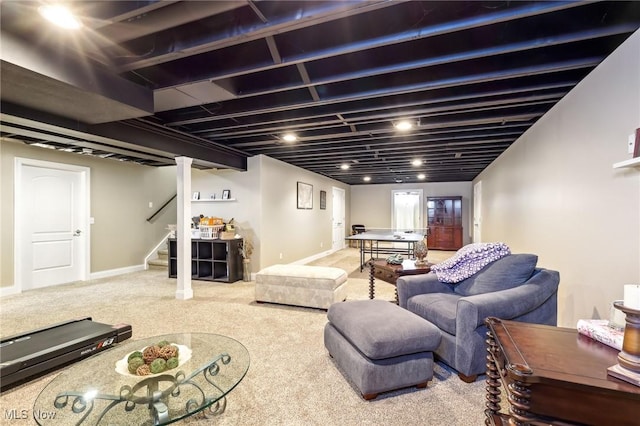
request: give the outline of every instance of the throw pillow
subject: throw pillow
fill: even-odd
[[[518,286],[526,282],[533,274],[537,264],[538,256],[533,254],[511,254],[488,265],[476,274],[456,285],[455,292],[464,296],[468,296],[504,290]]]
[[[478,243],[470,244],[458,250],[454,256],[438,264],[432,266],[431,269],[437,276],[439,281],[447,283],[457,283],[473,275],[489,264],[497,260],[510,254],[510,249],[506,244],[500,242],[496,243]]]

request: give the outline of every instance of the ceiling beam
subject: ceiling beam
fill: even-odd
[[[60,110],[63,104],[67,114],[85,122],[93,123],[147,116],[153,114],[153,91],[97,67],[91,67],[64,55],[57,55],[26,42],[10,34],[1,32],[2,46],[0,50],[2,69],[2,100],[16,103],[53,113]]]
[[[131,58],[123,62],[118,69],[119,73],[152,66],[217,49],[220,49],[278,34],[282,32],[291,31],[355,15],[391,5],[386,1],[353,0],[348,2],[326,2],[319,4],[301,2],[301,7],[287,15],[269,19],[266,23],[260,18],[260,23],[240,24],[225,26],[222,32],[211,32],[206,39],[191,40],[184,37],[175,36],[172,44],[155,50],[153,54],[142,58]],[[255,8],[256,4],[252,3],[250,7]],[[406,0],[399,0],[394,3],[398,3]]]
[[[554,93],[488,101],[460,104],[410,110],[402,110],[402,116],[417,116],[423,119],[443,116],[453,114],[467,114],[473,112],[495,110],[505,108],[524,107],[556,102],[564,96],[567,92],[554,92]],[[242,138],[246,140],[246,136],[253,136],[257,138],[264,137],[264,143],[272,143],[271,134],[286,131],[310,132],[321,129],[339,128],[348,125],[345,119],[332,120],[295,124],[295,122],[287,125],[284,121],[282,125],[234,131],[229,132],[224,129],[216,129],[212,131],[190,131],[190,133],[199,135],[208,139],[223,139],[231,143],[237,138]],[[390,113],[361,116],[350,120],[353,124],[364,125],[382,123],[388,126],[387,132],[397,132],[389,124],[392,120],[397,119],[399,114],[396,110],[393,115]],[[351,129],[351,134],[346,136],[357,136],[357,132]],[[370,134],[369,130],[362,129],[361,134]],[[234,126],[233,128],[245,128],[248,126]],[[298,135],[300,139],[306,139],[306,136]],[[260,144],[259,140],[250,144]],[[323,138],[327,135],[321,135],[316,138]],[[315,137],[311,132],[309,138]],[[239,142],[238,147],[244,144]],[[419,124],[418,128],[423,127]]]
[[[523,87],[516,87],[503,90],[496,90],[480,92],[469,92],[464,95],[441,97],[409,102],[394,102],[390,105],[374,105],[364,108],[342,108],[343,113],[337,115],[339,121],[344,123],[348,120],[358,120],[362,117],[369,118],[379,117],[389,119],[396,116],[398,111],[414,114],[431,111],[433,107],[428,107],[429,105],[443,103],[456,103],[456,105],[473,105],[472,99],[503,97],[509,96],[506,100],[519,100],[538,99],[539,95],[524,95],[531,92],[543,93],[549,90],[555,90],[555,94],[560,97],[564,96],[578,81],[562,82]],[[241,125],[221,126],[216,126],[215,131],[220,133],[213,133],[210,128],[200,130],[196,128],[190,128],[190,133],[199,134],[204,137],[226,137],[237,134],[236,129],[248,129],[246,132],[250,132],[252,127],[263,126],[275,126],[289,124],[289,128],[298,129],[305,125],[317,125],[334,124],[338,122],[333,118],[336,114],[332,112],[309,112],[308,114],[299,116],[289,115],[283,119],[267,119],[252,123],[245,122]],[[308,123],[295,124],[306,120],[315,120]],[[316,121],[326,116],[327,120]],[[510,95],[519,95],[514,97]]]
[[[508,69],[463,76],[445,78],[437,80],[410,84],[405,84],[347,94],[338,95],[331,97],[326,97],[318,102],[304,102],[253,109],[249,111],[236,111],[224,114],[170,122],[165,124],[173,126],[187,125],[247,116],[256,116],[267,113],[289,111],[296,109],[300,109],[368,99],[372,100],[376,98],[421,92],[452,87],[468,86],[480,83],[493,82],[537,75],[555,73],[578,69],[593,68],[602,61],[603,57],[589,57],[587,58],[555,62],[539,65]],[[244,96],[238,96],[238,100]]]
[[[134,120],[94,125],[83,123],[13,104],[2,102],[0,106],[0,120],[3,124],[10,123],[21,128],[44,132],[82,141],[92,142],[164,156],[168,154],[175,156],[185,156],[205,162],[212,167],[227,168],[246,171],[248,154],[236,149],[226,147],[169,129]]]
[[[213,70],[210,74],[201,76],[201,80],[224,79],[255,72],[265,71],[279,67],[306,62],[316,61],[326,58],[349,54],[355,52],[374,49],[442,35],[455,32],[468,30],[480,27],[559,11],[585,5],[590,2],[570,1],[566,2],[544,2],[468,19],[417,28],[392,34],[354,42],[346,43],[340,46],[316,51],[306,51],[298,55],[283,58],[283,61],[272,64],[253,64],[253,66],[241,69],[220,71]],[[232,38],[237,34],[244,34],[245,38],[242,42],[272,37],[283,31],[274,31],[255,37],[248,35],[241,29],[236,29],[228,32]],[[375,5],[375,9],[383,7],[393,6],[399,2],[379,2]],[[602,33],[609,35],[616,34],[616,31],[624,31],[623,25],[608,33]],[[550,45],[561,43],[548,38],[543,43]],[[212,47],[206,51],[224,48],[229,46],[225,44]],[[580,37],[594,38],[594,35],[583,34],[582,36],[574,36],[576,41]],[[124,65],[120,70],[121,72],[135,69]],[[306,26],[298,27],[287,27],[287,31],[297,30]],[[367,12],[373,9],[360,9],[354,14]],[[183,48],[183,55],[171,60],[182,60],[186,54]],[[632,32],[634,28],[628,27],[625,32]],[[322,84],[318,80],[315,84]],[[571,39],[566,39],[565,43]],[[143,68],[139,66],[136,69]]]

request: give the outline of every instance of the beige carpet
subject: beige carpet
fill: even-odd
[[[229,336],[243,343],[251,354],[251,365],[245,378],[228,396],[226,412],[213,420],[187,420],[182,423],[229,425],[480,425],[484,422],[484,383],[480,380],[472,384],[464,384],[447,366],[437,363],[434,379],[425,390],[411,388],[384,394],[372,401],[364,401],[351,384],[347,382],[325,350],[323,343],[323,328],[326,322],[326,311],[313,309],[254,303],[254,282],[239,282],[228,284],[193,281],[194,299],[186,301],[175,300],[175,280],[166,278],[166,271],[150,270],[110,278],[31,291],[0,299],[1,334],[5,336],[81,316],[91,316],[95,321],[112,324],[122,322],[133,325],[133,340],[173,332],[207,332]],[[0,424],[35,424],[34,420],[10,421],[5,417],[7,410],[28,410],[29,416],[38,393],[57,373],[52,374],[5,392],[0,397]],[[356,249],[345,249],[313,263],[342,266],[352,275],[358,269],[358,255]],[[368,280],[360,278],[349,278],[348,299],[366,299],[368,295]],[[376,286],[376,297],[392,301],[395,287],[382,283]],[[428,259],[434,263],[439,256],[446,258],[451,253],[430,252]]]

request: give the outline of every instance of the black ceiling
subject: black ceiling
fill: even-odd
[[[349,184],[364,184],[363,176],[371,176],[369,184],[418,181],[417,175],[422,172],[430,182],[472,180],[640,26],[640,2],[416,1],[77,1],[69,4],[82,17],[85,27],[70,35],[49,29],[35,12],[38,2],[2,1],[2,41],[14,36],[13,54],[2,54],[2,135],[30,142],[39,141],[108,157],[128,157],[149,165],[170,164],[176,155],[189,155],[206,166],[246,168],[246,157],[263,154]],[[405,117],[418,125],[407,133],[398,132],[392,125]],[[285,132],[294,132],[299,139],[291,144],[281,139]],[[414,158],[424,161],[420,167],[410,164]],[[71,64],[86,71],[82,78]],[[34,54],[16,57],[24,49]],[[56,124],[45,128],[36,123]]]

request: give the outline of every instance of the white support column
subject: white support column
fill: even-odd
[[[191,259],[192,257],[191,244],[191,169],[192,159],[188,157],[176,157],[175,160],[177,164],[177,265],[177,280],[176,299],[185,300],[193,298],[193,291],[191,285]]]

